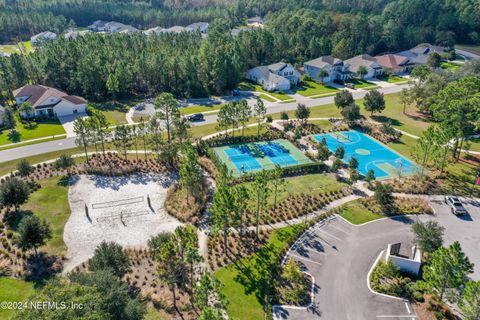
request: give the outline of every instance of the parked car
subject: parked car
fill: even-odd
[[[154,100],[153,98],[148,98],[145,100],[147,102],[145,103],[152,104]]]
[[[345,87],[351,89],[355,89],[355,85],[351,83],[345,83]]]
[[[135,106],[135,110],[139,111],[144,110],[145,110],[145,103],[140,103]]]
[[[469,213],[466,210],[460,200],[456,197],[451,196],[447,196],[446,198],[445,196],[445,203],[449,205],[451,209],[451,212],[456,215],[461,215]]]
[[[199,121],[203,121],[204,119],[204,115],[201,113],[196,113],[198,114],[194,114],[187,116],[187,120],[189,120],[191,122]]]
[[[233,89],[232,91],[232,95],[235,96],[241,95],[240,94],[240,90],[238,89]]]

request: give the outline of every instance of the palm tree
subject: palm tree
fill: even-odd
[[[323,86],[324,84],[324,78],[329,76],[328,70],[327,72],[325,69],[320,69],[318,74],[317,75],[318,79],[319,77]]]

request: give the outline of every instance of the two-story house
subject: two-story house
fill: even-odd
[[[340,80],[344,81],[350,78],[352,73],[349,69],[349,65],[344,63],[341,59],[338,59],[331,56],[323,56],[316,59],[308,61],[304,63],[304,70],[312,79],[319,80],[325,82],[329,82],[333,81]],[[320,70],[324,70],[328,75],[324,77],[319,77]]]
[[[415,65],[410,59],[404,56],[399,55],[395,54],[384,54],[386,55],[376,56],[375,58],[378,64],[385,70],[391,70],[395,74],[403,74],[408,73],[412,70]]]
[[[21,114],[21,116],[26,118],[42,116],[53,117],[57,117],[66,116],[79,113],[86,113],[86,101],[83,97],[69,95],[66,93],[57,89],[41,85],[27,85],[25,86],[13,91],[13,95],[18,106],[25,102],[29,103],[33,108],[33,114]]]
[[[374,78],[383,74],[383,69],[377,62],[375,58],[367,54],[362,54],[364,55],[359,55],[345,61],[345,63],[349,65],[349,70],[355,74],[358,77],[362,76],[365,79],[369,79]],[[360,75],[358,71],[363,67],[366,68],[366,74]]]
[[[287,63],[280,62],[266,66],[261,66],[248,70],[246,74],[246,78],[261,85],[265,90],[270,91],[283,91],[288,90],[294,85],[298,84],[300,78],[300,74],[298,72],[291,64]]]

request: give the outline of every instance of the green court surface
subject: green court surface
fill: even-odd
[[[213,148],[213,151],[220,161],[224,163],[234,176],[239,176],[244,173],[259,171],[263,169],[269,170],[275,168],[276,164],[285,167],[308,163],[312,162],[305,155],[290,142],[284,139],[278,139],[270,141],[250,143],[236,144]]]

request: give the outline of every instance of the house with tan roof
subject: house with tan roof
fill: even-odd
[[[85,113],[87,101],[82,97],[71,95],[57,89],[42,85],[27,85],[12,92],[18,107],[25,102],[29,103],[34,108],[34,114],[21,114],[22,117],[60,117],[67,116],[79,113]]]
[[[408,73],[414,68],[415,64],[407,57],[395,54],[384,54],[386,55],[376,56],[375,58],[377,62],[380,66],[386,70],[390,70],[396,74],[401,74]]]
[[[265,90],[270,91],[282,91],[289,90],[292,85],[296,85],[299,81],[300,75],[291,64],[287,63],[280,62],[266,66],[262,66],[256,67],[247,71],[246,75],[246,79],[257,83],[261,85]]]
[[[352,73],[349,69],[349,65],[344,63],[341,59],[335,58],[331,56],[323,56],[312,60],[308,61],[304,63],[304,70],[312,79],[319,80],[325,82],[329,82],[338,80],[345,81],[352,77]],[[322,79],[318,76],[320,71],[320,70],[324,70],[329,74]]]
[[[383,69],[377,62],[375,58],[367,54],[362,54],[364,55],[359,55],[349,59],[344,62],[349,65],[349,70],[358,76],[359,76],[358,72],[361,67],[366,67],[367,73],[362,78],[367,79],[373,78],[379,76],[383,74]]]

